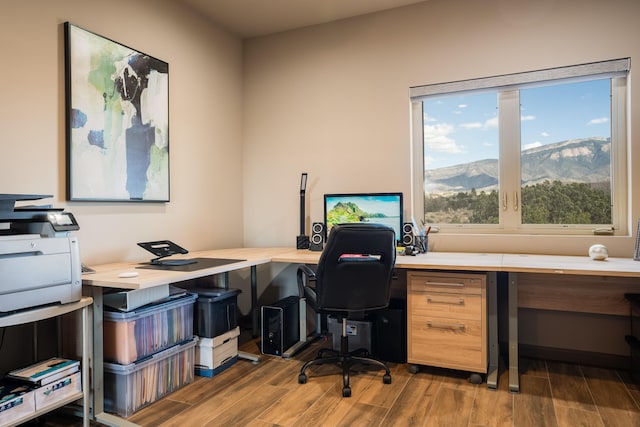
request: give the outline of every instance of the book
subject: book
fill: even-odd
[[[27,382],[39,386],[47,385],[59,379],[70,375],[79,371],[79,361],[55,357],[27,367],[8,372],[7,377],[15,380]]]

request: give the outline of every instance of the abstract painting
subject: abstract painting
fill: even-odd
[[[67,199],[78,201],[120,201],[169,202],[169,98],[168,63],[162,61],[86,30],[68,22],[65,26],[66,119],[67,123]]]

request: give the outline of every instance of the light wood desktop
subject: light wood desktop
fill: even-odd
[[[487,272],[487,280],[489,366],[487,377],[487,385],[493,388],[497,386],[498,357],[497,272],[508,272],[509,350],[509,386],[511,391],[519,392],[518,363],[518,273],[538,273],[599,276],[640,277],[640,263],[629,258],[609,258],[604,261],[593,261],[590,257],[488,253],[457,253],[431,252],[414,256],[397,256],[396,269]],[[258,331],[257,283],[256,266],[272,262],[300,264],[317,264],[321,252],[288,248],[239,248],[201,251],[172,257],[177,258],[216,258],[235,259],[239,261],[216,267],[190,271],[179,271],[139,268],[141,263],[118,263],[93,266],[97,273],[83,276],[83,284],[91,287],[94,301],[94,360],[97,367],[102,365],[102,333],[99,320],[102,316],[102,288],[140,289],[213,275],[222,275],[222,286],[228,286],[227,272],[247,268],[251,268],[251,296],[254,337]],[[103,410],[102,369],[94,369],[94,414],[101,414]],[[139,275],[123,279],[119,274],[135,270]],[[104,414],[103,421],[109,418],[109,414]]]

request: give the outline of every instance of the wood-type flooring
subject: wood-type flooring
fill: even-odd
[[[542,360],[521,359],[520,393],[509,393],[507,369],[501,368],[498,390],[487,390],[486,383],[475,385],[467,381],[468,373],[443,369],[423,367],[415,374],[409,373],[407,364],[391,363],[392,384],[383,384],[382,371],[360,370],[351,377],[352,397],[342,398],[342,377],[337,367],[325,365],[311,370],[306,384],[298,384],[298,373],[302,364],[315,356],[317,349],[331,343],[318,341],[290,359],[260,354],[258,340],[247,340],[239,349],[261,356],[258,364],[239,359],[233,366],[212,378],[196,377],[193,382],[132,415],[128,420],[144,427],[267,426],[445,426],[478,427],[482,426],[549,427],[601,426],[640,427],[640,385],[632,381],[628,372]],[[66,417],[60,413],[54,413],[31,423],[40,426],[81,426],[80,420]]]

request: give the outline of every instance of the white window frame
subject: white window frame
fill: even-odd
[[[583,235],[587,234],[628,235],[628,198],[629,178],[627,160],[629,145],[627,137],[628,117],[628,74],[630,67],[630,58],[612,60],[477,79],[410,87],[412,175],[411,196],[412,218],[424,218],[424,121],[422,100],[436,96],[451,96],[457,93],[474,93],[491,90],[499,93],[500,158],[520,158],[520,128],[519,89],[557,83],[566,83],[603,78],[611,78],[611,104],[612,228],[588,224],[521,224],[520,205],[521,197],[519,161],[506,167],[501,162],[500,175],[500,203],[506,202],[510,207],[506,212],[500,207],[500,224],[439,224],[435,231],[451,233],[546,234],[568,235],[575,234]],[[519,143],[503,143],[506,137]],[[518,117],[513,117],[512,111],[517,111]],[[509,111],[507,116],[501,117],[504,111]],[[502,108],[509,103],[510,108]]]

